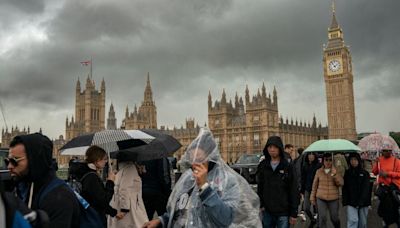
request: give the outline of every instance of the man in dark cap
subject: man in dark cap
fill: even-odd
[[[257,173],[258,177],[258,194],[260,198],[260,206],[262,214],[263,226],[265,228],[288,228],[290,224],[296,224],[297,210],[299,203],[299,191],[297,182],[293,172],[293,168],[285,158],[283,144],[281,138],[278,136],[270,136],[263,151],[265,158],[259,165]]]
[[[39,133],[17,136],[11,141],[10,146],[9,154],[5,161],[12,177],[15,183],[15,193],[33,210],[39,209],[43,210],[48,214],[50,221],[49,227],[66,228],[72,228],[79,227],[79,204],[73,192],[64,184],[55,184],[63,181],[56,177],[52,157],[53,145],[49,138]]]

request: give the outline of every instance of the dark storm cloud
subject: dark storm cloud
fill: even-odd
[[[0,8],[4,9],[5,10],[10,11],[13,13],[35,14],[43,12],[45,5],[45,1],[43,0],[27,0],[23,1],[17,0],[2,0],[0,3]]]
[[[75,86],[78,76],[84,88],[89,68],[80,66],[79,62],[93,57],[94,79],[98,88],[103,77],[106,81],[107,93],[107,108],[112,101],[116,109],[119,126],[127,104],[132,111],[134,103],[141,105],[147,72],[149,72],[159,115],[159,124],[180,125],[186,117],[195,117],[202,126],[207,119],[207,94],[210,89],[214,100],[220,99],[222,88],[226,89],[228,99],[234,99],[235,92],[244,97],[245,84],[249,84],[251,94],[255,94],[265,81],[269,94],[275,85],[278,90],[280,110],[280,115],[302,119],[311,120],[313,112],[326,123],[325,94],[322,73],[322,45],[327,42],[327,29],[331,22],[330,1],[311,0],[307,1],[245,1],[215,0],[199,1],[195,0],[111,1],[83,1],[73,0],[53,3],[59,7],[49,7],[50,1],[9,1],[2,3],[0,28],[1,34],[15,33],[20,23],[26,23],[31,17],[46,35],[46,40],[24,40],[2,56],[0,51],[1,88],[0,95],[8,107],[16,105],[47,107],[60,110],[53,118],[57,134],[63,132],[64,117],[73,115]],[[388,99],[400,98],[398,64],[400,46],[398,25],[400,1],[394,0],[377,1],[367,0],[339,1],[336,5],[337,19],[343,30],[346,44],[350,45],[354,65],[356,104],[362,106],[365,101],[383,102]],[[182,110],[178,115],[174,110]]]

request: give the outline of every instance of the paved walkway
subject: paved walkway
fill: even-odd
[[[372,207],[369,211],[368,218],[368,228],[377,228],[382,227],[382,222],[381,218],[377,215],[377,201],[375,200],[373,200]],[[341,227],[344,228],[346,227],[346,215],[345,208],[343,207],[340,208],[340,213]],[[299,228],[307,228],[309,225],[309,221],[303,222],[299,219],[298,218],[298,223],[294,226],[292,227]],[[333,226],[330,222],[328,228],[333,228]]]

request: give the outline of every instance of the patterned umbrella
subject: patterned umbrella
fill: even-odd
[[[63,146],[60,150],[61,155],[85,155],[86,150],[92,145],[96,145],[104,149],[108,154],[115,151],[126,149],[143,145],[150,143],[154,138],[154,137],[142,131],[138,130],[105,130],[98,132],[94,133],[80,136],[74,138]]]
[[[397,144],[393,138],[387,135],[384,135],[379,133],[375,133],[367,136],[366,136],[360,140],[358,145],[364,153],[365,151],[366,153],[366,158],[371,160],[375,160],[379,155],[380,152],[384,149],[392,149],[393,153],[398,158],[400,154],[400,150]]]
[[[144,161],[162,158],[165,157],[172,156],[174,152],[178,150],[182,146],[178,140],[171,136],[160,131],[151,129],[142,129],[142,131],[156,138],[148,144],[123,150],[111,153],[111,158],[117,158],[121,160],[130,161]]]

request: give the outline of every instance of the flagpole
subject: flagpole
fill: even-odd
[[[93,63],[92,58],[91,56],[90,63],[90,77],[92,80],[92,67]]]

